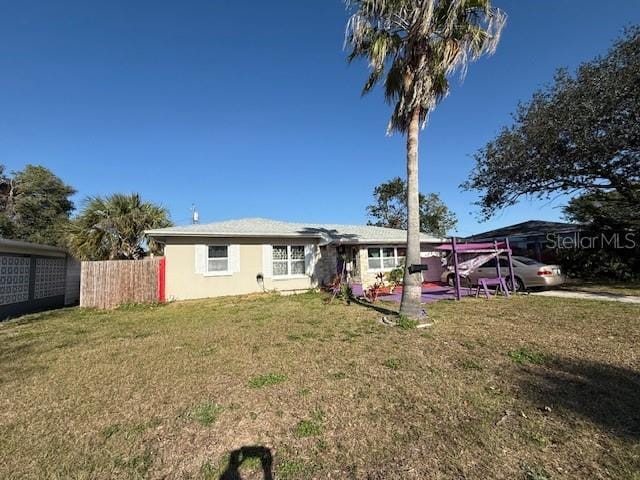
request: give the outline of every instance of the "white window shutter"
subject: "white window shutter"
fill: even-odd
[[[315,266],[315,249],[316,249],[314,244],[305,245],[305,271],[307,275],[312,276],[314,272]]]
[[[228,249],[229,263],[229,271],[233,273],[240,272],[240,245],[229,245]]]
[[[263,245],[262,254],[262,266],[263,270],[262,273],[264,278],[273,278],[273,252],[272,245]]]
[[[207,272],[208,250],[207,245],[195,245],[195,274],[204,274]]]

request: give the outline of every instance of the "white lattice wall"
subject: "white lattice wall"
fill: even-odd
[[[34,292],[34,298],[38,299],[62,295],[65,293],[65,258],[36,258],[36,268]]]
[[[29,298],[30,258],[21,256],[10,256],[0,256],[0,305],[4,305],[27,301]]]

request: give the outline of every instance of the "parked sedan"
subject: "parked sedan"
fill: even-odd
[[[517,290],[521,291],[533,288],[546,288],[560,285],[565,282],[565,277],[562,273],[559,265],[549,265],[541,263],[529,258],[520,256],[512,256],[514,270],[514,274]],[[497,278],[497,259],[494,257],[476,269],[472,271],[466,276],[462,275],[463,279],[461,284],[476,286],[479,278]],[[511,280],[509,276],[508,260],[506,256],[500,256],[501,274],[506,279],[508,287],[511,289]],[[453,271],[453,266],[449,266],[442,274],[441,280],[449,285],[453,286],[455,282],[455,275]],[[464,273],[463,267],[460,273]]]

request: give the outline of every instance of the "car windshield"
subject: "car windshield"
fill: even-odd
[[[519,256],[515,256],[512,258],[519,262],[526,265],[541,265],[541,263],[535,260],[531,259],[527,257]]]

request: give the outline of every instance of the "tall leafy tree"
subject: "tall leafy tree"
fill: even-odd
[[[63,244],[64,230],[74,206],[70,198],[74,194],[75,190],[46,168],[41,166],[27,165],[24,170],[5,175],[4,166],[0,166],[0,235],[7,238],[47,244],[59,245]]]
[[[564,207],[564,213],[567,219],[600,229],[617,230],[629,230],[640,231],[640,202],[629,202],[627,198],[615,191],[595,191],[575,197]]]
[[[81,211],[72,221],[68,229],[67,243],[70,250],[78,259],[89,260],[138,259],[144,257],[146,245],[152,252],[159,252],[159,245],[147,240],[144,231],[150,229],[171,226],[168,212],[165,208],[142,200],[139,194],[121,194],[117,193],[106,197],[95,197],[87,199]]]
[[[375,203],[368,206],[367,211],[373,221],[368,221],[370,225],[407,230],[407,189],[406,182],[398,176],[374,188],[374,194]],[[447,232],[455,228],[457,221],[456,216],[448,208],[436,193],[423,194],[419,193],[420,217],[420,231],[437,236],[446,236]]]
[[[5,172],[5,166],[0,164],[0,237],[4,238],[13,239],[15,235],[15,226],[12,217],[7,210],[7,206],[10,202],[9,198],[13,188],[12,179],[7,176]]]
[[[478,203],[484,216],[489,217],[498,209],[513,205],[523,197],[544,198],[560,194],[588,194],[591,199],[608,192],[615,192],[619,200],[630,206],[640,204],[640,81],[640,25],[628,29],[604,56],[582,64],[573,75],[564,69],[558,71],[551,85],[535,93],[530,101],[517,107],[513,125],[503,128],[499,135],[476,154],[476,167],[463,187],[479,191],[482,195]]]
[[[407,205],[408,209],[407,256],[400,313],[414,319],[421,315],[421,274],[409,274],[408,265],[420,263],[420,216],[418,178],[418,144],[420,127],[425,125],[429,114],[449,92],[449,78],[457,71],[464,72],[468,62],[495,51],[506,17],[499,9],[492,7],[490,0],[346,0],[352,14],[347,24],[347,41],[351,49],[349,60],[365,59],[368,63],[371,73],[362,93],[368,93],[381,81],[384,86],[385,99],[394,107],[388,128],[389,132],[396,131],[407,136]]]

